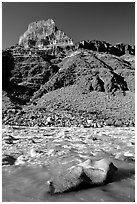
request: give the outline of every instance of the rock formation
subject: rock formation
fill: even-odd
[[[34,22],[29,24],[27,31],[19,38],[19,45],[23,45],[26,48],[31,48],[36,47],[40,49],[44,49],[51,46],[62,46],[73,45],[73,43],[72,39],[68,37],[65,33],[57,28],[54,21],[51,19],[46,20],[48,21],[41,20],[43,21]]]
[[[41,88],[35,93],[34,98],[35,100],[36,96],[38,96],[43,93],[47,93],[48,92],[56,89],[74,84],[79,85],[77,86],[81,89],[82,93],[87,93],[93,91],[103,92],[110,93],[114,93],[117,91],[121,91],[119,92],[123,93],[128,90],[127,84],[123,77],[119,74],[115,73],[113,69],[105,63],[99,59],[95,53],[86,51],[81,51],[76,55],[72,55],[71,57],[63,59],[61,63],[57,64],[60,68],[58,72],[52,77],[50,79],[45,85],[41,86]]]
[[[114,166],[114,164],[106,159],[102,159],[97,161],[92,161],[89,159],[84,162],[70,167],[70,168],[64,170],[63,166],[62,169],[60,171],[56,171],[56,172],[53,176],[49,182],[48,180],[49,187],[49,191],[52,193],[61,193],[70,190],[74,188],[78,188],[80,184],[81,186],[81,187],[86,183],[88,187],[91,186],[103,184],[111,182],[114,176],[117,171],[117,167]]]
[[[2,68],[3,78],[2,83],[4,92],[3,93],[5,104],[11,104],[11,106],[16,106],[25,105],[29,103],[34,105],[43,95],[58,89],[67,88],[66,91],[73,85],[74,89],[79,91],[82,96],[91,92],[98,92],[101,96],[102,94],[113,95],[126,95],[127,91],[134,93],[135,91],[135,47],[133,46],[127,45],[120,43],[116,45],[112,45],[106,42],[97,40],[84,41],[74,44],[71,38],[70,38],[62,31],[58,29],[55,23],[51,18],[46,21],[40,21],[29,24],[27,31],[19,38],[19,43],[7,49],[2,52]],[[3,115],[4,121],[13,121],[14,118],[12,114],[17,114],[5,108]],[[19,121],[18,116],[15,122]],[[8,120],[6,116],[6,115],[8,115]],[[7,98],[9,98],[7,103]]]
[[[129,44],[118,43],[115,45],[113,45],[104,41],[94,40],[90,40],[86,41],[84,40],[80,42],[79,42],[77,46],[78,48],[82,48],[95,51],[99,52],[103,52],[113,54],[111,55],[121,56],[125,54],[128,54],[135,55],[135,46],[127,45]]]
[[[3,51],[2,56],[2,86],[3,90],[4,90],[8,91],[10,88],[9,89],[10,85],[10,79],[12,76],[11,72],[14,68],[14,64],[15,65],[13,56],[10,51]]]

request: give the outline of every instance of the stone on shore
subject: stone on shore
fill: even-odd
[[[24,165],[25,163],[25,156],[24,155],[20,155],[17,159],[15,163],[15,166]]]
[[[90,180],[89,183],[95,185],[95,184],[99,185],[97,184],[102,184],[106,182],[111,182],[111,181],[115,174],[117,170],[117,168],[113,163],[106,159],[100,159],[102,160],[94,161],[88,160],[82,164],[84,169],[84,172],[86,175]]]
[[[88,184],[88,186],[100,185],[111,182],[117,170],[117,169],[112,162],[106,159],[102,159],[97,161],[92,161],[89,159],[84,162],[80,163],[68,168],[64,169],[65,168],[60,168],[60,171],[56,171],[50,181],[48,181],[49,187],[49,192],[52,193],[61,193],[66,191],[71,190],[80,186],[80,184]]]
[[[59,171],[61,172],[57,172],[57,175],[53,175],[55,176],[50,180],[52,181],[48,181],[49,187],[49,192],[52,193],[61,193],[78,186],[82,181],[81,174],[82,176],[83,169],[82,167],[74,166],[72,166],[72,167],[64,171],[65,170]]]

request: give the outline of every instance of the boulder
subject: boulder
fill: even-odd
[[[63,170],[56,173],[58,174],[54,175],[54,176],[51,180],[47,182],[49,185],[49,192],[52,193],[61,193],[73,188],[77,187],[82,181],[82,180],[81,176],[83,172],[83,168],[79,166],[72,166],[72,167],[64,171],[64,169],[61,169]]]
[[[94,185],[95,184],[102,184],[108,182],[110,182],[113,178],[113,177],[115,174],[117,170],[117,166],[116,168],[113,163],[106,159],[100,159],[102,160],[95,161],[87,160],[87,161],[80,164],[78,165],[83,166],[84,170],[84,172],[86,175],[90,180],[89,182]]]
[[[16,158],[10,155],[5,155],[2,159],[2,165],[14,165],[15,161],[16,163]]]
[[[54,123],[54,122],[53,118],[49,116],[49,117],[46,118],[46,120],[45,125],[53,125]]]
[[[24,165],[27,159],[26,159],[24,155],[20,155],[16,160],[15,165],[16,166]]]
[[[80,187],[80,188],[86,184],[88,185],[86,186],[91,186],[100,185],[111,182],[117,170],[117,167],[110,161],[106,159],[102,159],[97,161],[93,161],[90,159],[89,159],[84,162],[77,164],[65,169],[64,168],[60,168],[60,171],[56,171],[56,173],[52,176],[51,180],[47,182],[49,186],[49,192],[52,193],[60,193]]]

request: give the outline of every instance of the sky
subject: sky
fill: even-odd
[[[18,43],[19,38],[27,29],[29,23],[36,21],[42,20],[53,19],[59,29],[63,30],[68,36],[68,37],[72,38],[74,42],[78,42],[84,40],[103,40],[110,43],[115,44],[121,42],[129,44],[134,45],[135,41],[135,2],[2,2],[2,48],[4,49],[9,47]]]

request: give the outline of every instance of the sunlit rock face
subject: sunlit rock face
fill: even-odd
[[[23,45],[26,48],[31,48],[35,47],[41,49],[43,49],[52,46],[62,46],[73,45],[73,43],[72,39],[67,36],[63,31],[59,30],[52,19],[48,19],[47,21],[44,20],[36,22],[30,23],[27,30],[19,39],[19,45]]]

